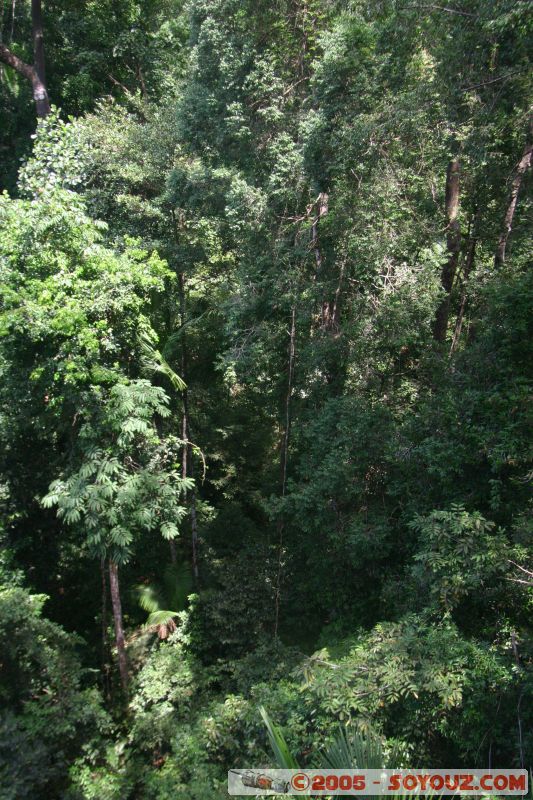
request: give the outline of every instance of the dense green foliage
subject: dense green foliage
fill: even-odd
[[[260,708],[298,765],[329,764],[366,740],[390,761],[437,767],[533,766],[533,545],[532,506],[533,274],[531,261],[532,3],[468,0],[448,6],[357,0],[188,0],[108,2],[48,2],[42,7],[48,91],[55,108],[36,125],[30,87],[19,73],[0,62],[0,67],[0,371],[0,732],[0,797],[77,800],[214,800],[226,796],[227,769],[274,763]],[[0,40],[31,61],[30,3],[0,11]]]

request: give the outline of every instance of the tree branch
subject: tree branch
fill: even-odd
[[[433,4],[428,4],[426,5],[417,5],[407,6],[399,10],[403,11],[425,9],[430,9],[443,11],[449,13],[456,14],[461,16],[474,18],[478,15],[471,12],[467,12],[452,8]]]
[[[35,74],[34,68],[23,61],[17,56],[4,44],[0,43],[0,61],[11,67],[28,80],[33,82]]]
[[[42,17],[41,0],[31,0],[32,28],[32,36],[34,51],[34,65],[28,65],[12,52],[6,45],[0,42],[0,61],[14,69],[31,83],[33,97],[38,118],[45,118],[50,112],[50,104],[45,79],[45,56]]]
[[[529,576],[533,578],[533,571],[531,571],[511,560],[508,560],[508,564],[509,563],[516,567],[524,573]]]
[[[485,81],[461,89],[462,92],[465,92],[488,85],[490,85],[500,81],[505,80],[522,72],[521,70],[517,70],[495,78],[489,79]]]

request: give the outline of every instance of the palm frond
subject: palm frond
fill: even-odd
[[[193,584],[191,568],[185,561],[177,564],[168,564],[164,572],[163,581],[164,596],[172,607],[181,611],[186,607],[188,596],[192,593]]]
[[[295,758],[290,751],[283,734],[281,728],[274,724],[271,720],[265,708],[262,705],[259,710],[267,729],[270,744],[276,761],[279,767],[285,769],[297,769],[299,766]]]
[[[381,738],[373,733],[362,734],[356,731],[348,732],[345,728],[341,728],[332,743],[322,752],[321,765],[331,769],[358,769],[362,770],[373,769],[377,770],[388,769],[401,769],[402,754],[399,745],[394,745],[386,755]],[[431,797],[435,800],[440,800],[444,797],[430,790],[425,790],[424,797]],[[404,795],[390,795],[396,800],[400,800]],[[362,800],[373,800],[372,797],[362,796]]]
[[[372,769],[381,770],[387,768],[397,768],[401,757],[400,750],[395,747],[386,756],[381,738],[373,733],[363,735],[355,731],[349,732],[342,727],[333,741],[326,749],[322,751],[320,767],[338,770],[347,769],[356,769],[363,770]],[[267,729],[270,744],[278,767],[284,769],[299,769],[299,765],[290,751],[280,727],[273,723],[264,707],[260,707],[260,712]],[[435,800],[442,800],[443,796],[426,790],[425,796],[431,797]],[[404,795],[390,795],[396,800],[400,800]],[[362,796],[362,800],[374,800],[370,797]]]
[[[156,334],[151,328],[143,327],[138,331],[138,339],[141,350],[141,363],[144,371],[162,374],[166,376],[176,391],[181,392],[187,387],[182,378],[173,370],[156,346]]]
[[[341,728],[335,739],[323,752],[323,758],[328,767],[332,769],[381,769],[385,767],[383,748],[379,737],[372,735],[363,736],[357,732],[348,733],[345,728]]]
[[[164,347],[162,348],[164,357],[168,359],[173,356],[181,342],[184,333],[190,328],[198,324],[205,316],[212,316],[214,313],[213,309],[208,309],[196,317],[191,317],[173,333],[166,339]]]
[[[142,585],[137,588],[138,600],[140,607],[149,614],[151,614],[157,611],[161,608],[161,598],[159,593],[155,587],[151,585]]]
[[[168,610],[159,609],[149,614],[146,624],[146,627],[158,627],[164,625],[169,626],[176,625],[173,623],[173,619],[180,612]]]

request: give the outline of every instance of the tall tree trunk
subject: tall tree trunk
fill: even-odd
[[[343,282],[346,264],[346,259],[343,259],[340,266],[338,282],[331,311],[331,327],[334,332],[339,332],[340,328],[340,306],[342,286]]]
[[[291,401],[294,372],[295,352],[296,322],[296,307],[293,306],[291,314],[291,324],[289,336],[288,361],[287,372],[287,391],[285,399],[285,421],[280,463],[281,469],[281,491],[282,497],[285,496],[287,477],[288,455],[288,449],[290,437],[291,417]]]
[[[182,414],[182,478],[193,477],[189,412],[188,391],[187,385],[182,394],[183,409]],[[182,330],[181,347],[181,372],[183,380],[187,383],[188,363],[187,343],[185,336],[185,327],[187,319],[186,300],[186,289],[185,278],[182,271],[179,275],[180,321]],[[194,579],[196,583],[199,577],[198,554],[198,530],[196,508],[196,494],[193,489],[190,496],[190,505],[189,509],[191,524],[192,563]]]
[[[193,472],[188,395],[188,389],[186,384],[182,394],[182,417],[181,424],[182,452],[182,478],[194,477]],[[184,274],[181,270],[178,274],[180,324],[182,330],[181,345],[181,376],[187,384],[188,367],[187,344],[185,330],[187,312],[186,305],[186,284]],[[196,509],[196,493],[193,489],[190,498],[190,505],[189,509],[191,522],[192,558],[193,576],[197,583],[199,577],[198,554],[198,527]],[[179,224],[173,209],[171,214],[175,243],[179,244],[179,229],[184,221],[180,218]],[[171,556],[173,563],[176,563],[176,552],[175,543],[171,541]]]
[[[193,489],[191,493],[190,512],[191,523],[192,545],[193,567],[193,572],[194,578],[197,584],[199,577],[198,554],[199,543],[198,534],[198,525],[196,507],[196,491]],[[191,477],[193,477],[192,470],[191,471]]]
[[[329,203],[329,195],[325,192],[321,192],[318,196],[316,203],[317,209],[317,214],[313,221],[311,228],[311,245],[314,252],[317,272],[318,273],[322,266],[322,256],[319,244],[318,229],[320,219],[328,213]]]
[[[174,539],[170,539],[169,542],[169,547],[171,560],[171,564],[176,567],[177,561],[177,551],[176,544]]]
[[[333,301],[322,299],[320,313],[321,325],[322,329],[329,331],[338,332],[339,326],[340,298],[345,266],[344,260],[340,268],[338,282]],[[318,278],[323,266],[323,256],[319,240],[319,225],[321,218],[327,215],[329,210],[329,194],[326,192],[321,192],[318,196],[316,203],[317,212],[311,227],[311,246],[315,257],[316,275]]]
[[[285,410],[284,431],[281,445],[280,458],[281,486],[281,496],[284,497],[286,493],[288,458],[288,450],[290,437],[291,417],[291,402],[294,372],[296,327],[296,307],[293,305],[291,316],[291,324],[289,337],[287,391],[285,398]],[[277,641],[278,636],[281,595],[282,568],[283,562],[283,545],[284,523],[281,518],[278,523],[278,564],[276,580],[275,601],[275,615],[274,636]]]
[[[32,0],[31,6],[32,22],[32,31],[34,58],[34,65],[28,65],[18,57],[5,45],[0,42],[0,60],[14,69],[31,83],[32,87],[33,98],[35,103],[37,116],[41,118],[46,117],[50,112],[50,106],[45,77],[45,58],[42,16],[41,0]]]
[[[102,647],[102,652],[101,656],[102,662],[102,678],[104,695],[109,702],[111,696],[109,680],[107,621],[107,590],[106,569],[105,558],[102,557],[100,566],[101,570],[102,607],[101,614],[102,618],[101,623]]]
[[[533,154],[533,113],[530,113],[529,122],[529,130],[527,139],[522,156],[517,166],[511,189],[504,217],[504,221],[495,256],[495,267],[500,267],[505,261],[507,243],[511,232],[515,212],[517,204],[519,191],[521,186],[524,175],[532,162]]]
[[[191,524],[192,564],[193,568],[193,576],[196,584],[198,583],[199,575],[199,563],[198,561],[199,551],[198,525],[196,503],[196,491],[194,487],[190,492],[189,513]],[[186,430],[188,450],[188,473],[190,478],[194,480],[194,467],[192,458],[191,435],[189,424],[188,404],[185,404],[185,410]]]
[[[34,54],[34,78],[32,82],[34,100],[36,105],[37,114],[40,118],[48,115],[50,111],[50,106],[48,94],[46,86],[45,67],[45,57],[42,15],[41,0],[32,0],[31,8],[32,10],[32,30]]]
[[[322,271],[323,263],[323,256],[320,245],[319,238],[319,225],[320,219],[328,213],[329,207],[329,194],[321,191],[315,204],[317,211],[312,223],[311,230],[311,247],[314,253],[317,279]],[[330,327],[330,323],[332,311],[332,304],[327,300],[322,300],[320,306],[320,313],[321,327],[327,329]]]
[[[129,679],[123,625],[123,621],[118,574],[118,566],[115,561],[109,560],[110,589],[112,604],[117,652],[119,670],[122,687],[125,693],[127,692]]]
[[[448,257],[442,268],[441,277],[441,284],[446,293],[437,310],[433,329],[434,337],[438,342],[444,342],[446,338],[450,305],[450,296],[457,267],[461,244],[461,231],[458,219],[460,188],[460,164],[458,160],[449,161],[447,173],[445,201],[445,210],[447,226],[447,245]]]
[[[469,278],[473,268],[478,237],[478,227],[480,219],[480,209],[477,207],[469,232],[468,239],[468,246],[465,258],[463,274],[461,300],[456,322],[450,352],[451,356],[458,345],[461,335],[465,311],[467,304],[467,291]]]
[[[180,323],[182,331],[181,340],[181,376],[186,384],[187,362],[187,344],[185,339],[186,309],[185,286],[185,280],[182,271],[179,276]],[[181,428],[182,450],[182,479],[188,477],[188,466],[189,444],[188,437],[189,423],[188,396],[187,387],[183,390],[182,397],[182,415]]]

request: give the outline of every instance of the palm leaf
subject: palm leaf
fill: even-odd
[[[322,757],[327,768],[334,769],[400,769],[401,752],[398,746],[393,746],[386,758],[382,741],[377,735],[370,733],[365,736],[357,732],[348,733],[346,729],[341,728],[334,740],[323,752]],[[441,800],[442,795],[437,795],[430,790],[425,790],[424,796]],[[373,800],[373,796],[362,796],[362,800]],[[390,796],[398,799],[406,796],[399,794]]]
[[[377,736],[371,735],[365,737],[355,731],[349,735],[345,728],[341,728],[337,736],[324,752],[323,757],[328,767],[332,769],[381,769],[385,767],[383,750],[381,741]]]
[[[298,764],[295,758],[291,753],[283,735],[281,728],[276,725],[271,721],[265,708],[261,706],[259,710],[267,729],[270,744],[276,761],[279,767],[285,769],[298,769]]]
[[[213,309],[207,309],[198,316],[196,317],[191,317],[166,339],[164,347],[162,348],[163,356],[168,359],[174,355],[181,342],[183,335],[188,329],[198,324],[204,317],[213,315],[214,313]]]
[[[186,607],[188,597],[191,593],[193,586],[192,575],[190,567],[185,561],[177,564],[168,564],[164,572],[163,583],[164,595],[170,605],[175,608],[181,611]]]
[[[323,751],[320,768],[339,769],[372,769],[397,768],[400,751],[393,747],[386,759],[381,739],[373,733],[364,736],[357,732],[349,733],[342,727],[331,744]],[[260,706],[260,712],[267,729],[270,744],[278,767],[282,769],[299,769],[299,765],[289,749],[281,729],[272,722],[265,708]],[[432,797],[436,800],[442,800],[444,796],[435,794],[430,791],[425,791],[425,797]],[[398,800],[402,800],[406,795],[390,795]],[[373,797],[362,796],[362,800],[373,800]]]
[[[159,593],[153,585],[142,585],[137,588],[138,598],[139,604],[143,610],[150,614],[151,614],[157,611],[161,608],[161,598]]]
[[[165,639],[169,633],[173,632],[177,628],[174,618],[184,609],[192,587],[192,578],[189,566],[185,562],[175,565],[169,564],[164,571],[161,585],[156,583],[138,586],[136,590],[139,604],[149,615],[144,626],[145,630],[157,631],[160,638]],[[172,606],[175,610],[170,610],[167,606]]]
[[[181,392],[187,387],[183,380],[170,366],[161,353],[156,347],[157,338],[155,332],[150,328],[146,326],[140,329],[138,333],[138,339],[141,350],[141,363],[144,370],[148,372],[152,372],[162,374],[166,376],[176,391]]]
[[[165,610],[160,609],[150,613],[146,623],[146,627],[172,626],[173,618],[179,614],[177,611]]]

